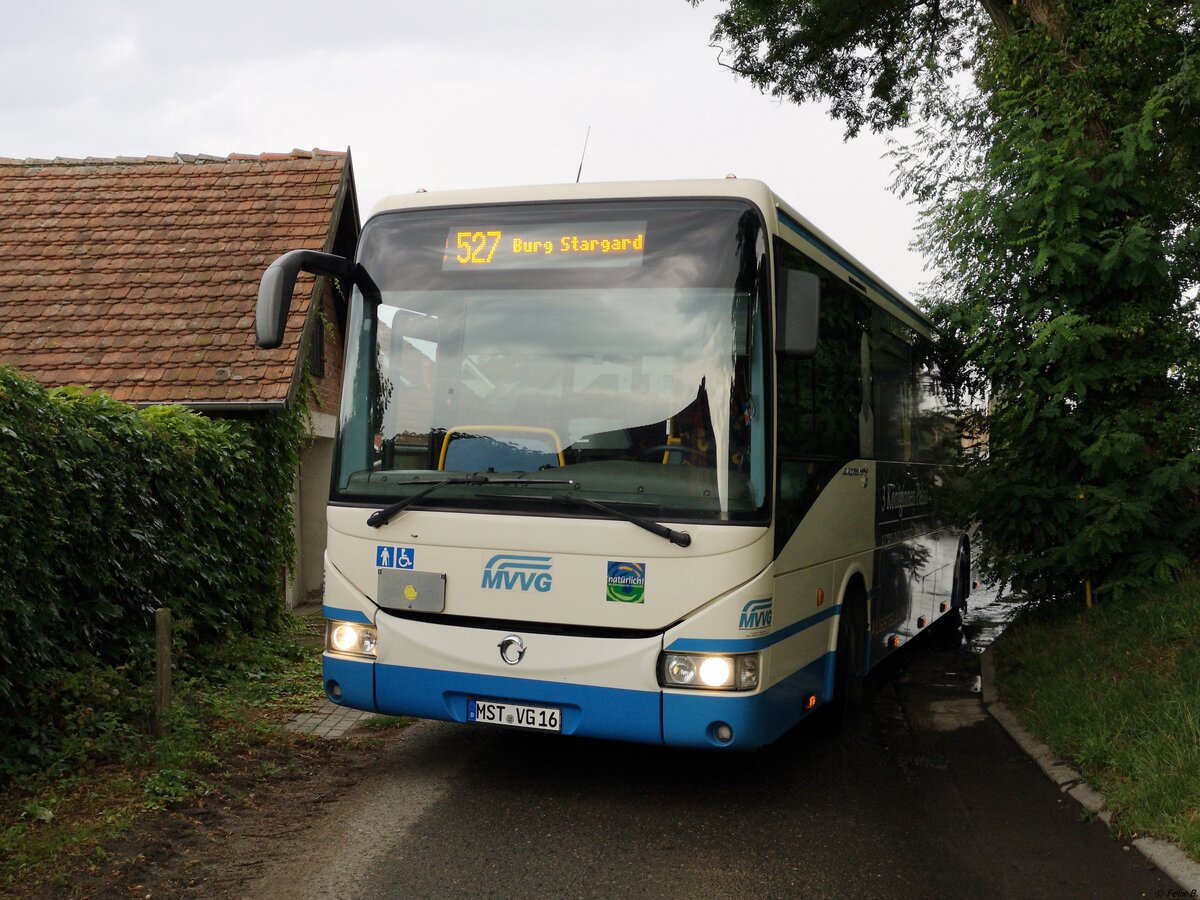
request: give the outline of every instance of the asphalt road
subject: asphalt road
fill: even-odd
[[[1115,898],[1175,896],[1176,885],[1067,799],[984,712],[969,654],[923,652],[888,671],[837,738],[819,738],[799,728],[765,751],[743,755],[704,754],[427,722],[410,727],[375,777],[346,796],[305,866],[266,872],[251,897],[646,897]]]

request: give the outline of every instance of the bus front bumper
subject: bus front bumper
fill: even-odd
[[[751,694],[723,694],[694,691],[635,690],[532,679],[429,669],[344,658],[327,652],[324,657],[324,679],[327,696],[338,705],[393,715],[404,715],[470,724],[481,721],[473,714],[481,703],[560,711],[556,731],[569,735],[701,749],[753,750],[776,739],[802,717],[802,696],[819,682],[822,660],[769,689]],[[498,721],[497,726],[521,724]]]

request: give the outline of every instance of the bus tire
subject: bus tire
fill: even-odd
[[[840,731],[852,706],[861,703],[863,696],[863,683],[862,668],[864,632],[862,621],[864,617],[858,603],[847,598],[843,605],[843,612],[839,619],[834,665],[834,681],[831,699],[817,718],[819,731],[830,735]]]

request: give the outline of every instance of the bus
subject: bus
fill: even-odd
[[[355,260],[299,249],[280,256],[262,276],[256,315],[258,345],[278,347],[299,271],[337,278],[350,290],[345,367],[329,506],[323,611],[327,624],[322,676],[328,699],[349,708],[479,725],[693,748],[748,750],[768,744],[811,715],[837,723],[870,670],[923,631],[957,627],[970,589],[969,542],[941,502],[961,438],[941,398],[927,317],[759,181],[732,179],[418,192],[383,200],[364,224]]]

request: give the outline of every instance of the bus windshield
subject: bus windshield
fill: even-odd
[[[598,501],[629,513],[694,520],[751,521],[765,516],[768,467],[763,312],[767,248],[758,212],[742,201],[662,201],[515,205],[394,212],[374,218],[362,233],[359,283],[353,295],[333,492],[337,501],[392,503],[443,480],[451,483],[420,498],[420,505],[497,512],[547,512],[547,504],[565,500]],[[587,503],[555,508],[554,514],[598,514]]]

